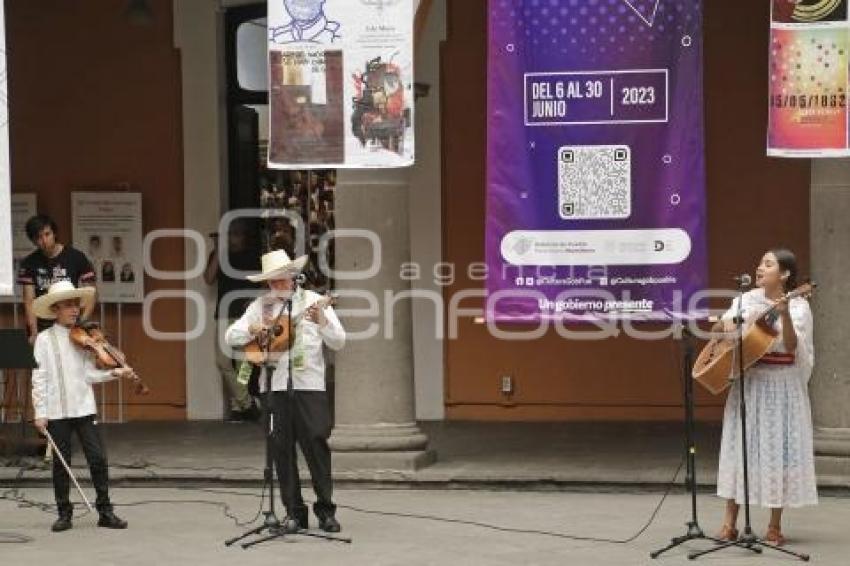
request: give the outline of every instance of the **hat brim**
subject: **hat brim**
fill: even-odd
[[[289,277],[294,277],[302,271],[308,260],[308,256],[304,255],[291,261],[290,263],[260,274],[252,275],[245,277],[252,282],[262,282],[270,280],[281,279]]]
[[[56,319],[56,315],[51,308],[55,304],[61,301],[73,299],[80,299],[81,303],[81,309],[85,309],[88,306],[93,303],[96,292],[95,287],[82,287],[76,289],[51,293],[36,298],[33,302],[32,308],[35,315],[39,318],[47,320],[52,320]]]

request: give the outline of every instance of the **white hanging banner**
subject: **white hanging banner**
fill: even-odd
[[[97,275],[98,301],[104,303],[140,303],[144,300],[143,277],[144,273],[142,223],[142,203],[141,192],[72,192],[73,246],[87,255],[94,267]]]
[[[0,1],[0,296],[11,296],[14,291],[14,273],[12,247],[12,233],[10,187],[9,146],[8,122],[7,85],[7,71],[4,4]]]
[[[21,260],[34,251],[36,247],[29,239],[26,233],[25,226],[28,219],[37,214],[37,197],[35,193],[11,193],[11,220],[13,273],[17,274]],[[20,285],[14,284],[13,293],[8,296],[0,296],[0,303],[19,302],[22,298],[22,291]]]
[[[385,168],[409,166],[414,163],[413,8],[412,0],[268,0],[270,134],[268,164],[270,168],[285,169],[333,168]]]
[[[16,263],[34,251],[36,247],[29,238],[26,232],[26,222],[32,217],[37,214],[37,194],[28,192],[26,193],[13,193],[11,196],[11,215],[12,235],[13,257]]]

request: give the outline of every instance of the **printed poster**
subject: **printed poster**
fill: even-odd
[[[37,214],[37,198],[35,193],[11,193],[11,210],[12,260],[14,273],[18,273],[20,261],[36,249],[35,245],[30,241],[26,233],[25,226],[28,219]],[[19,285],[14,284],[13,297],[0,297],[0,302],[20,301],[23,296]]]
[[[268,166],[279,169],[378,168],[410,166],[414,160],[413,11],[412,0],[268,0],[269,84],[270,112]]]
[[[105,303],[141,303],[144,298],[144,277],[141,192],[86,192],[74,191],[72,197],[73,245],[90,259],[97,274],[98,301]]]
[[[491,321],[538,321],[548,319],[662,319],[687,311],[690,297],[707,283],[702,68],[702,2],[690,0],[551,0],[490,0],[489,5],[486,255],[488,269],[486,317]]]
[[[772,0],[769,83],[769,116],[767,142],[767,155],[785,157],[837,157],[850,155],[848,140],[848,115],[847,102],[850,37],[850,25],[848,21],[847,0]]]

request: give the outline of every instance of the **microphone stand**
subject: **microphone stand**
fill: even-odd
[[[768,549],[798,558],[803,561],[809,561],[810,555],[795,552],[766,542],[755,535],[752,529],[750,513],[748,459],[745,380],[744,351],[743,342],[744,338],[743,297],[746,287],[749,283],[749,277],[736,278],[739,283],[739,293],[737,311],[735,319],[736,324],[738,369],[740,398],[741,438],[744,498],[745,525],[743,534],[738,540],[726,542],[712,549],[690,553],[688,558],[693,559],[731,547],[739,547],[748,549],[760,554],[763,549]]]
[[[696,453],[695,438],[694,397],[692,372],[693,356],[694,352],[692,339],[693,335],[686,325],[679,323],[680,333],[676,333],[682,344],[682,373],[684,401],[684,414],[686,469],[685,485],[691,495],[691,520],[686,523],[687,529],[685,534],[671,539],[668,545],[650,553],[650,557],[654,559],[659,557],[663,553],[691,540],[708,540],[719,544],[725,541],[706,535],[698,523],[697,506]]]
[[[272,374],[275,368],[270,362],[270,350],[272,338],[272,332],[266,332],[258,339],[263,353],[263,369],[265,380],[264,400],[262,404],[263,420],[265,431],[265,446],[264,491],[267,487],[269,494],[269,507],[263,514],[265,518],[261,525],[249,530],[238,536],[225,541],[225,546],[230,546],[250,536],[258,535],[266,531],[270,534],[259,539],[241,544],[243,550],[255,544],[276,538],[282,538],[287,534],[293,533],[298,530],[292,519],[286,518],[284,524],[279,520],[275,511],[274,479],[273,464],[274,433],[276,424],[272,410]]]

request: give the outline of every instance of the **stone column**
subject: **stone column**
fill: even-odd
[[[815,353],[815,369],[810,388],[815,430],[815,445],[817,472],[822,483],[850,484],[850,319],[847,315],[850,296],[850,255],[847,247],[850,240],[850,159],[831,160],[814,160],[810,215],[811,223],[812,275],[818,286],[813,300]]]
[[[336,354],[335,387],[336,424],[330,441],[334,454],[334,468],[338,471],[365,470],[413,470],[431,463],[435,458],[434,452],[427,449],[428,439],[415,424],[411,310],[409,299],[397,300],[388,316],[386,296],[395,296],[410,289],[410,285],[400,277],[402,264],[409,261],[410,247],[408,200],[409,185],[404,171],[372,172],[340,171],[336,191],[336,230],[355,229],[373,231],[380,243],[379,250],[365,238],[339,235],[335,244],[336,269],[341,272],[368,270],[374,259],[380,260],[377,273],[365,280],[337,280],[337,287],[342,297],[338,306],[343,324],[350,335],[377,324],[377,335],[366,339],[350,339],[343,350]],[[378,308],[373,318],[345,317],[344,309],[363,309],[368,305],[364,300],[345,297],[349,292],[370,294]]]

